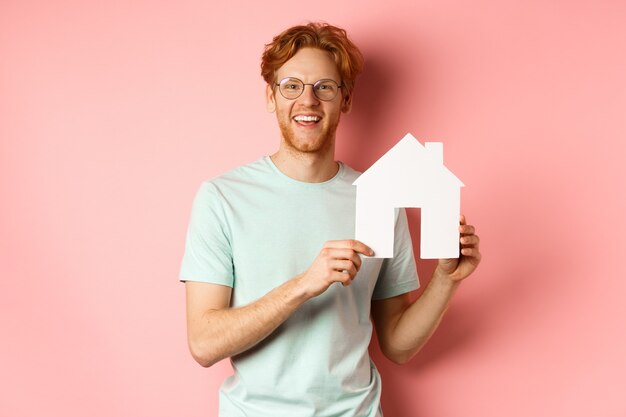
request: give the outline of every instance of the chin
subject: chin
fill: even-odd
[[[282,136],[285,142],[291,149],[304,153],[314,153],[326,150],[332,147],[334,142],[334,132],[322,132],[317,136],[311,139],[299,138],[293,130],[287,127],[281,125],[280,128]]]
[[[314,153],[331,148],[333,140],[328,134],[324,135],[313,140],[299,140],[288,134],[287,135],[283,134],[283,138],[289,147],[303,153]]]

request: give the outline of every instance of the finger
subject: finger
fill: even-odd
[[[372,256],[374,253],[372,249],[363,243],[357,240],[342,240],[338,241],[329,241],[325,243],[324,248],[348,249],[352,249],[356,252],[361,253],[367,256]]]
[[[460,226],[459,227],[459,232],[464,235],[473,234],[475,233],[475,229],[474,226],[470,225],[462,225]]]
[[[361,259],[359,256],[354,250],[350,249],[325,248],[324,248],[321,252],[321,255],[328,257],[330,259],[336,259],[351,260],[357,262],[360,267]]]
[[[330,241],[326,242],[325,247],[329,248],[344,249],[350,249],[356,252],[369,256],[373,255],[372,249],[363,243],[357,240],[342,240],[340,241]]]
[[[465,225],[466,224],[466,220],[465,215],[461,214],[460,217],[460,223],[461,225]]]
[[[349,274],[344,273],[337,271],[336,271],[331,275],[331,279],[335,282],[340,282],[344,287],[349,285],[352,283],[353,279]]]
[[[351,253],[350,257],[344,259],[351,261],[354,265],[357,271],[359,270],[362,264],[362,259],[357,252],[354,251],[350,251]]]
[[[354,251],[350,249],[338,248],[325,248],[321,250],[321,254],[328,257],[332,259],[350,259],[354,253]]]
[[[478,249],[473,247],[469,247],[467,248],[462,248],[461,250],[461,254],[467,257],[470,257],[475,258],[480,261],[481,255]]]
[[[463,245],[478,245],[479,241],[479,239],[478,235],[465,235],[460,238],[460,243]]]
[[[357,271],[355,265],[351,262],[353,261],[345,260],[336,260],[331,263],[331,267],[335,270],[341,272],[345,274],[349,274],[352,278],[356,275]]]
[[[336,259],[347,260],[351,261],[355,266],[357,271],[359,270],[362,264],[362,260],[358,253],[353,250],[349,249],[331,249],[332,253],[332,258]]]

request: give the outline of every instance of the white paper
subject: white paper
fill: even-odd
[[[357,186],[355,239],[363,242],[374,250],[376,258],[393,258],[394,226],[398,208],[417,207],[421,208],[421,230],[420,257],[424,259],[459,258],[459,243],[460,187],[465,185],[449,170],[443,164],[443,144],[439,142],[427,142],[423,145],[409,133],[359,177],[353,184]]]

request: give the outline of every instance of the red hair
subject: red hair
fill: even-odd
[[[313,47],[330,52],[333,56],[341,77],[341,82],[345,87],[346,95],[351,95],[357,76],[363,71],[363,56],[354,43],[348,39],[346,30],[324,23],[313,22],[308,24],[291,27],[273,38],[271,43],[266,45],[262,56],[261,67],[261,74],[265,81],[271,85],[276,82],[275,73],[281,66],[295,55],[299,49],[306,47]]]

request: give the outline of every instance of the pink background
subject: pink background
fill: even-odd
[[[184,310],[184,287],[177,279],[192,198],[201,181],[275,150],[279,140],[274,116],[266,113],[259,64],[263,44],[289,25],[320,19],[345,27],[366,56],[367,70],[357,85],[355,107],[339,129],[338,158],[363,171],[408,131],[423,140],[445,142],[445,162],[464,182],[462,209],[482,237],[483,265],[460,289],[437,334],[415,360],[402,367],[391,364],[372,348],[384,380],[383,404],[386,417],[615,416],[626,416],[624,340],[626,315],[624,249],[624,141],[626,137],[626,5],[618,1],[324,1],[309,5],[291,2],[157,2],[5,1],[0,2],[0,388],[0,416],[211,416],[217,413],[217,388],[230,369],[226,360],[207,370],[196,365],[187,351]],[[419,263],[424,283],[434,262]]]

